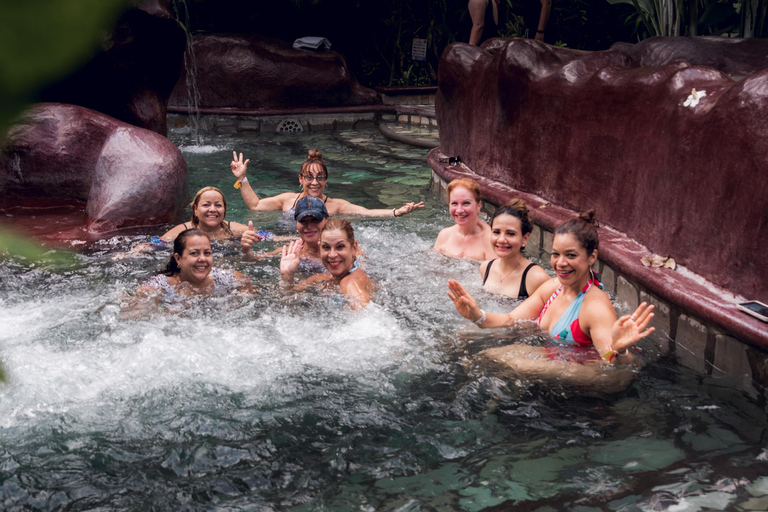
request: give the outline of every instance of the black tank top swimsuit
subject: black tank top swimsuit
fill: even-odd
[[[524,299],[529,297],[526,286],[526,279],[528,271],[536,264],[531,262],[524,270],[522,275],[521,282],[518,294],[518,299]],[[484,286],[488,278],[491,267],[493,263],[496,259],[489,261],[483,280],[483,284]]]

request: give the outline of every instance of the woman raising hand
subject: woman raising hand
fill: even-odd
[[[259,198],[253,189],[246,175],[249,160],[243,160],[243,155],[233,151],[233,160],[230,165],[232,171],[237,180],[236,184],[247,207],[251,210],[281,210],[289,217],[293,217],[296,204],[301,199],[308,196],[316,197],[322,200],[331,216],[337,213],[376,217],[392,216],[397,217],[408,214],[417,209],[424,208],[423,202],[410,202],[398,208],[369,209],[340,198],[331,198],[324,194],[325,189],[329,174],[325,163],[320,152],[316,150],[310,150],[307,158],[301,167],[298,177],[302,192],[286,192],[270,197]]]

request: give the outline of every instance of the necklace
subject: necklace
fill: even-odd
[[[522,260],[520,260],[515,267],[511,270],[503,277],[500,278],[498,282],[500,283],[520,267]]]

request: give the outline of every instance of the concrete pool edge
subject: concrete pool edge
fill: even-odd
[[[601,239],[600,257],[596,267],[602,274],[606,290],[613,293],[631,307],[644,300],[657,307],[655,326],[667,335],[667,340],[658,347],[663,354],[674,356],[681,365],[707,375],[746,378],[762,388],[768,388],[768,326],[736,309],[736,304],[744,298],[715,286],[687,270],[651,269],[642,265],[639,258],[652,255],[645,247],[625,235],[603,225],[599,230]],[[437,148],[429,152],[428,162],[432,169],[431,188],[445,198],[446,184],[455,178],[470,177],[479,183],[484,200],[495,205],[505,204],[511,197],[521,197],[530,205],[536,226],[529,242],[531,256],[536,250],[547,254],[551,246],[553,228],[565,219],[575,216],[578,212],[554,205],[535,195],[523,192],[476,174],[464,166],[451,166],[438,161],[446,156]]]

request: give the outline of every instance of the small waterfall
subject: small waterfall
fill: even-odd
[[[184,67],[186,71],[185,79],[188,101],[188,105],[190,109],[188,117],[191,121],[192,135],[192,145],[202,145],[202,140],[200,126],[200,113],[199,109],[200,101],[200,95],[196,81],[197,66],[193,46],[193,40],[190,22],[189,9],[186,0],[173,0],[174,15],[185,31],[187,42],[186,50],[184,56]]]

